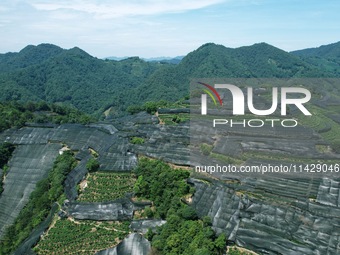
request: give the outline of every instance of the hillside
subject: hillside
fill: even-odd
[[[157,101],[161,99],[170,101],[174,101],[187,96],[190,78],[229,77],[276,77],[280,78],[295,77],[338,77],[340,73],[340,65],[333,59],[328,59],[318,56],[304,57],[302,53],[289,53],[265,43],[261,43],[234,49],[211,43],[207,43],[187,55],[176,65],[163,62],[147,62],[137,57],[133,57],[118,61],[96,59],[77,47],[67,50],[48,44],[26,47],[18,53],[12,53],[0,54],[0,80],[2,88],[1,101],[17,100],[25,102],[31,100],[35,101],[60,102],[74,106],[83,112],[100,115],[110,107],[112,115],[121,113],[130,105],[140,105],[148,101]],[[331,50],[320,49],[316,55],[332,56]],[[335,52],[338,44],[328,46]],[[305,50],[309,52],[314,50]]]
[[[251,46],[247,46],[234,49],[228,48],[221,45],[209,44],[205,44],[195,51],[189,54],[181,63],[183,68],[191,75],[198,77],[283,77],[293,77],[306,75],[310,72],[315,71],[312,67],[294,56],[284,51],[265,43],[259,43]]]
[[[315,66],[320,69],[326,70],[326,71],[336,75],[340,72],[340,42],[339,42],[327,45],[325,45],[315,48],[310,48],[291,52],[291,55],[292,54],[299,57],[304,61],[309,63]]]
[[[312,57],[316,57],[332,59],[340,58],[340,41],[338,42],[327,45],[323,45],[319,47],[314,48],[310,48],[294,51],[290,52],[293,54],[297,56]]]
[[[63,51],[60,47],[50,44],[41,44],[37,47],[32,45],[27,46],[18,53],[12,53],[0,54],[0,73],[12,71],[30,66],[39,64],[59,54]]]
[[[336,217],[340,212],[338,200],[339,188],[337,172],[324,178],[310,172],[300,173],[301,179],[290,175],[250,175],[215,173],[205,174],[188,170],[188,166],[212,164],[224,165],[232,162],[246,166],[275,164],[279,165],[300,164],[304,162],[317,162],[334,165],[338,170],[339,155],[327,150],[317,150],[327,145],[320,135],[310,128],[301,126],[291,129],[266,126],[264,130],[234,127],[230,129],[227,137],[224,129],[203,133],[201,126],[194,125],[189,129],[189,122],[178,125],[160,125],[157,117],[146,112],[114,119],[111,123],[97,123],[92,125],[64,124],[57,127],[24,127],[20,129],[9,129],[0,134],[0,142],[9,142],[16,147],[8,166],[3,192],[0,198],[0,227],[12,224],[8,229],[0,228],[0,254],[9,254],[16,249],[15,254],[32,254],[32,249],[37,254],[85,254],[108,254],[112,248],[119,250],[115,254],[132,254],[123,248],[131,247],[135,251],[143,250],[139,254],[149,254],[150,246],[161,254],[222,254],[226,241],[265,254],[337,254],[340,218]],[[203,146],[189,146],[190,136],[205,139],[203,145],[210,148],[208,153],[212,158],[208,159]],[[129,232],[144,233],[144,237],[133,241],[128,237]],[[99,172],[94,172],[88,166],[93,161],[98,162]],[[62,148],[69,148],[68,152],[56,157]],[[87,187],[81,189],[84,179]],[[186,166],[186,170],[181,170],[179,166]],[[284,245],[273,245],[274,241]],[[131,199],[132,190],[136,195]]]
[[[18,53],[12,53],[0,55],[0,70],[4,70],[0,76],[3,92],[0,97],[1,101],[10,100],[18,100],[22,101],[35,100],[44,100],[50,102],[62,102],[72,105],[81,110],[88,113],[93,113],[97,111],[102,111],[114,102],[119,107],[121,101],[129,100],[129,97],[125,97],[131,90],[139,85],[157,69],[163,64],[156,63],[149,63],[137,58],[131,58],[120,61],[106,61],[95,58],[91,56],[82,50],[76,47],[69,50],[63,50],[54,46],[44,44],[36,46],[29,46]]]
[[[226,254],[254,254],[244,250],[249,249],[260,254],[337,254],[340,246],[339,170],[340,148],[340,95],[337,79],[311,79],[297,84],[309,88],[314,95],[308,106],[313,116],[306,116],[298,111],[290,110],[287,117],[300,123],[294,129],[286,126],[266,123],[260,127],[250,127],[251,115],[235,116],[236,121],[247,120],[248,126],[237,125],[212,129],[204,126],[204,118],[187,108],[188,100],[177,100],[188,94],[190,78],[227,77],[336,77],[340,74],[314,62],[264,43],[234,49],[208,42],[188,55],[177,65],[157,61],[153,63],[134,57],[118,61],[96,59],[78,47],[67,50],[51,45],[28,46],[20,52],[0,55],[1,100],[13,100],[0,103],[0,254],[133,254],[196,254],[213,255]],[[94,116],[82,114],[78,109],[97,115],[104,111],[123,115],[125,108],[132,105],[130,114],[95,122]],[[266,106],[271,92],[265,89],[259,94],[262,104]],[[230,166],[237,171],[214,171],[219,166]],[[275,166],[289,171],[266,171]],[[258,86],[262,89],[269,85],[265,79]],[[224,97],[225,106],[228,111],[228,97]],[[258,116],[256,121],[262,121],[267,116]],[[208,118],[221,116],[213,112]],[[173,104],[162,100],[177,101]]]
[[[207,43],[187,55],[178,65],[166,70],[160,70],[155,72],[146,83],[138,88],[140,101],[161,99],[170,100],[186,96],[188,92],[188,86],[190,82],[190,78],[207,78],[230,77],[240,77],[244,78],[259,77],[271,78],[274,77],[281,78],[296,77],[330,77],[339,76],[340,72],[335,74],[321,68],[319,68],[289,53],[265,43],[261,43],[234,49],[211,43]]]

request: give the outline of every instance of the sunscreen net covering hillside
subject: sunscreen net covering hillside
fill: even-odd
[[[339,247],[340,240],[338,226],[340,223],[339,215],[340,211],[339,207],[325,205],[322,201],[314,202],[307,200],[302,197],[292,199],[287,196],[285,191],[290,189],[292,193],[300,190],[299,183],[293,186],[288,184],[274,195],[265,195],[261,196],[256,182],[262,182],[260,179],[252,183],[238,186],[236,190],[229,185],[215,182],[212,184],[196,180],[192,180],[196,190],[195,196],[193,198],[193,204],[200,217],[207,215],[211,217],[214,229],[218,233],[225,233],[228,239],[241,246],[248,247],[255,251],[271,254],[337,254],[340,252]],[[268,183],[267,194],[271,194],[279,185],[269,188],[269,181]]]
[[[15,150],[9,165],[10,167],[4,182],[4,190],[0,197],[0,238],[4,233],[6,227],[14,222],[15,219],[28,201],[31,193],[34,189],[38,181],[46,177],[47,177],[48,172],[52,167],[54,161],[58,154],[58,150],[62,147],[58,144],[41,144],[43,145],[34,144],[32,145],[19,145]]]
[[[146,205],[137,205],[126,199],[104,203],[82,203],[77,200],[77,185],[87,174],[86,162],[91,157],[89,147],[97,152],[102,171],[131,171],[137,162],[137,156],[147,156],[163,160],[170,163],[195,166],[195,162],[205,163],[208,159],[220,165],[225,161],[237,165],[288,164],[288,160],[300,161],[311,160],[325,160],[336,163],[339,155],[328,148],[331,144],[324,136],[334,133],[318,133],[326,127],[320,120],[317,127],[298,126],[293,129],[286,129],[282,127],[275,129],[265,129],[264,133],[260,130],[247,127],[227,129],[220,127],[212,132],[208,127],[196,125],[189,128],[188,122],[173,126],[159,125],[154,116],[142,113],[114,120],[113,126],[96,125],[92,127],[78,125],[64,125],[54,128],[25,127],[19,130],[8,130],[0,134],[1,140],[17,143],[17,150],[36,145],[35,156],[29,154],[34,152],[29,149],[22,151],[22,157],[12,158],[24,165],[31,164],[32,157],[43,158],[49,147],[54,149],[55,157],[62,144],[76,151],[76,158],[80,161],[77,167],[70,172],[65,182],[65,190],[69,201],[63,207],[67,215],[72,215],[76,218],[101,220],[114,219],[130,219],[134,210]],[[305,175],[297,178],[293,175],[277,174],[264,176],[259,175],[215,173],[194,173],[195,179],[188,180],[196,189],[192,199],[192,205],[200,216],[209,215],[212,219],[212,226],[217,233],[225,233],[229,241],[261,253],[276,254],[339,254],[339,206],[340,180],[337,176]],[[144,242],[141,238],[127,245],[106,250],[104,254],[123,254],[123,247],[136,247]],[[146,231],[144,225],[134,221],[130,228],[138,232]],[[130,139],[134,137],[141,137],[145,141],[141,144],[133,144]],[[191,138],[196,143],[201,141],[209,147],[189,143]],[[323,99],[316,98],[311,103],[318,102]],[[338,127],[331,125],[333,132]],[[0,214],[5,209],[0,206]],[[200,113],[197,107],[193,112]],[[35,231],[31,237],[37,237]],[[203,151],[211,156],[206,156]]]

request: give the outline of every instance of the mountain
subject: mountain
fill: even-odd
[[[1,68],[0,76],[0,80],[3,92],[0,96],[0,101],[11,100],[27,101],[32,100],[34,101],[43,100],[50,102],[62,102],[72,105],[81,110],[88,113],[101,112],[105,109],[113,104],[117,105],[117,109],[130,99],[128,95],[130,91],[140,84],[156,70],[164,64],[146,62],[136,57],[123,60],[118,62],[114,61],[106,61],[95,58],[91,56],[84,51],[76,47],[68,50],[64,50],[58,47],[43,44],[36,46],[29,46],[18,53],[13,53],[0,55]]]
[[[338,42],[327,45],[323,45],[319,47],[315,48],[310,48],[294,51],[290,52],[293,54],[297,56],[312,57],[317,57],[329,59],[339,59],[340,57],[340,41]]]
[[[189,54],[181,63],[188,72],[196,77],[269,77],[276,77],[281,78],[285,77],[318,76],[325,74],[297,57],[292,55],[287,52],[265,43],[259,43],[251,46],[247,46],[234,49],[225,47],[221,45],[210,44],[206,44],[202,46],[195,51]]]
[[[27,46],[18,53],[12,53],[0,54],[0,73],[5,72],[16,70],[22,68],[28,67],[29,66],[38,64],[47,60],[50,58],[59,54],[63,51],[60,47],[50,44],[41,44],[37,47],[32,45]]]
[[[175,101],[188,95],[190,78],[247,77],[276,77],[280,78],[297,77],[340,77],[340,65],[336,62],[339,43],[327,46],[323,46],[318,50],[306,50],[309,56],[302,56],[304,51],[289,53],[265,43],[260,43],[235,49],[211,43],[207,43],[187,55],[176,65],[167,63],[163,61],[146,61],[137,57],[133,57],[118,61],[104,60],[93,57],[77,47],[67,50],[51,44],[43,44],[36,46],[28,46],[17,53],[0,54],[0,80],[2,88],[0,100],[38,101],[42,100],[53,103],[60,102],[71,105],[87,113],[95,113],[100,114],[110,108],[112,113],[118,113],[123,111],[130,105],[140,105],[148,101],[157,101],[162,100]],[[332,62],[334,69],[330,68]],[[313,51],[316,56],[311,56]]]
[[[234,49],[211,43],[207,43],[187,55],[178,65],[166,70],[157,70],[147,81],[147,83],[141,85],[138,89],[139,100],[143,101],[148,100],[157,100],[161,99],[170,100],[188,95],[188,86],[191,78],[213,78],[224,77],[247,78],[253,77],[270,78],[275,77],[279,78],[298,77],[314,77],[335,76],[328,72],[302,60],[298,57],[275,47],[265,43],[261,43]],[[336,74],[340,75],[340,72]]]
[[[304,61],[309,63],[321,69],[326,70],[332,74],[336,74],[340,72],[340,40],[339,42],[327,45],[325,45],[315,48],[310,48],[301,50],[293,51],[290,53],[292,54],[299,57]]]
[[[190,78],[225,77],[338,77],[340,72],[328,68],[327,63],[337,63],[331,54],[301,56],[261,43],[234,49],[208,42],[192,52],[176,65],[162,61],[148,62],[135,56],[118,61],[96,59],[78,47],[67,50],[48,44],[26,47],[20,52],[0,55],[0,67],[1,100],[14,100],[0,103],[0,183],[0,254],[66,254],[71,253],[128,254],[132,251],[142,254],[223,254],[227,249],[230,254],[249,253],[228,244],[234,244],[268,254],[338,254],[340,228],[338,196],[339,192],[338,177],[330,173],[339,169],[340,127],[338,87],[316,82],[309,87],[325,93],[316,94],[311,103],[312,118],[290,112],[289,117],[302,123],[294,129],[273,126],[265,125],[262,132],[249,128],[230,127],[211,131],[200,125],[188,126],[187,115],[174,113],[179,109],[166,109],[156,117],[144,112],[115,119],[108,123],[89,123],[91,118],[70,107],[61,107],[59,103],[69,104],[89,113],[121,112],[129,105],[139,105],[151,100],[163,100],[175,101],[188,94]],[[261,166],[296,166],[304,169],[300,176],[279,174],[268,178],[237,173],[225,175],[210,170],[187,171],[193,166],[204,165],[208,160],[217,165]],[[315,162],[330,174],[324,177],[312,174],[315,169],[302,161]],[[131,231],[146,234],[127,238],[121,242]],[[51,101],[58,104],[34,103],[27,101]],[[196,139],[190,145],[190,135]],[[150,109],[156,103],[148,102]]]

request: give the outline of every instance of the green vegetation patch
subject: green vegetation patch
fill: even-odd
[[[131,105],[127,108],[127,112],[131,114],[134,114],[143,111],[145,111],[151,114],[155,114],[158,110],[164,108],[169,109],[173,109],[188,108],[188,104],[183,102],[189,98],[187,97],[183,98],[176,102],[171,102],[163,100],[157,101],[149,101],[140,106],[138,105]],[[188,113],[159,113],[158,111],[158,116],[162,124],[171,125],[176,125],[180,123],[184,122],[190,119],[190,114]]]
[[[132,105],[128,106],[126,111],[131,114],[134,114],[143,111],[145,111],[151,114],[155,114],[159,107],[167,107],[170,103],[164,100],[159,100],[161,101],[151,101],[145,102],[142,106],[138,105]]]
[[[26,122],[37,123],[53,123],[57,124],[68,123],[78,123],[87,124],[94,121],[94,118],[82,113],[78,110],[61,104],[47,104],[46,102],[42,102],[32,103],[34,102],[20,103],[16,102],[6,102],[0,103],[0,131],[2,131],[12,127],[16,127],[19,128],[25,125]]]
[[[212,151],[213,147],[212,145],[209,145],[205,143],[204,143],[200,145],[200,149],[203,154],[207,156],[210,155],[211,151]]]
[[[7,164],[12,155],[13,152],[15,148],[16,147],[12,144],[8,143],[4,143],[0,145],[0,169],[4,170],[3,171],[3,175],[1,176],[0,174],[0,196],[3,191],[3,180],[7,172],[8,168]]]
[[[120,198],[124,197],[126,193],[133,192],[133,187],[136,180],[133,174],[125,173],[119,173],[99,172],[88,174],[86,181],[87,187],[80,194],[78,200],[86,202],[100,202],[111,201]]]
[[[132,137],[130,140],[131,143],[134,144],[143,144],[145,141],[145,139],[140,137]]]
[[[313,106],[308,107],[312,114],[312,116],[299,115],[298,119],[300,124],[310,127],[316,131],[319,132],[322,137],[331,144],[332,149],[334,149],[338,154],[340,151],[340,125],[333,120],[326,116],[333,113],[338,113],[336,112],[332,112],[331,108],[326,110],[319,107],[313,105]]]
[[[186,113],[178,113],[176,114],[159,114],[158,116],[161,122],[167,125],[176,125],[180,123],[182,123],[190,119],[190,114]]]
[[[141,158],[135,171],[138,178],[134,187],[134,191],[137,196],[153,201],[156,208],[157,217],[165,218],[170,209],[177,209],[181,207],[180,199],[190,192],[190,186],[186,183],[186,179],[191,175],[188,171],[180,169],[173,169],[165,163],[159,160],[153,160],[145,158]]]
[[[99,161],[95,158],[90,158],[86,164],[86,167],[91,174],[91,172],[95,172],[99,169],[100,165]]]
[[[129,234],[129,222],[107,222],[85,221],[73,221],[65,219],[63,220],[58,220],[55,224],[40,241],[34,249],[35,252],[42,255],[45,254],[94,254],[98,251],[112,247],[116,245]]]
[[[161,227],[158,235],[152,236],[152,247],[162,254],[202,255],[222,254],[225,249],[226,238],[224,234],[222,234],[217,237],[211,227],[202,220],[189,219],[183,218],[183,215],[172,215],[167,218],[167,223]]]
[[[230,164],[240,165],[246,161],[244,160],[233,157],[217,153],[211,153],[210,157],[215,158],[224,162]]]
[[[225,250],[226,242],[226,238],[224,234],[217,237],[211,227],[211,219],[207,217],[199,219],[194,208],[182,202],[183,197],[187,196],[193,193],[194,189],[189,186],[186,181],[190,174],[188,171],[180,169],[174,169],[162,161],[141,158],[136,171],[138,178],[134,190],[137,196],[152,200],[155,206],[155,210],[150,210],[146,213],[148,218],[154,216],[155,218],[160,217],[167,220],[167,223],[158,228],[156,232],[148,231],[146,237],[151,241],[153,254],[170,254],[199,255],[222,254]]]

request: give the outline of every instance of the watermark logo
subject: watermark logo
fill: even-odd
[[[340,79],[322,78],[294,78],[290,77],[280,78],[249,78],[229,77],[223,78],[215,77],[205,78],[200,77],[190,79],[190,97],[183,102],[190,103],[190,114],[189,131],[190,141],[189,148],[190,156],[189,161],[196,173],[205,175],[210,174],[215,178],[223,180],[246,180],[243,178],[271,178],[275,175],[279,178],[310,178],[306,175],[331,176],[339,172],[339,164],[334,164],[336,160],[336,140],[333,147],[333,140],[323,141],[324,134],[334,131],[336,116],[333,111],[340,102],[333,92],[340,87]]]
[[[208,94],[213,101],[216,106],[217,104],[215,97],[211,94],[214,93],[218,100],[221,107],[223,104],[223,103],[219,94],[216,90],[215,88],[208,84],[201,82],[197,82],[200,84],[208,88],[210,90],[204,89],[203,90],[206,94],[202,94],[202,99],[201,97],[202,102],[202,114],[205,115],[206,115],[207,109],[207,94]],[[203,114],[204,111],[205,114]],[[203,108],[204,106],[204,110]]]
[[[243,90],[239,87],[233,84],[224,84],[220,83],[212,85],[198,81],[197,83],[204,86],[203,93],[201,96],[201,115],[208,115],[208,96],[210,97],[214,105],[214,110],[220,111],[221,114],[223,112],[218,109],[223,109],[223,97],[218,93],[228,92],[231,94],[232,106],[232,110],[231,112],[233,116],[242,116],[246,114],[246,106],[250,113],[256,116],[266,116],[275,115],[286,116],[288,107],[294,105],[300,112],[306,116],[311,116],[312,114],[308,111],[304,105],[311,100],[311,94],[309,90],[305,88],[292,86],[288,87],[272,87],[268,95],[269,99],[269,106],[265,109],[257,109],[254,103],[254,94],[253,87],[247,87]],[[266,123],[272,127],[280,123],[282,127],[295,127],[299,124],[296,119],[263,118],[249,119],[250,118],[242,119],[236,117],[233,119],[213,119],[212,124],[214,128],[218,125],[240,126],[254,128],[263,127]],[[279,107],[280,113],[276,112]]]
[[[216,100],[211,92],[213,92],[219,101],[219,102],[222,107],[223,103],[221,97],[215,89],[227,89],[231,92],[232,96],[233,106],[233,115],[245,115],[245,97],[243,91],[238,87],[234,85],[230,84],[215,84],[214,87],[206,83],[198,82],[200,84],[210,89],[210,91],[206,89],[202,90],[206,93],[201,95],[201,115],[207,115],[207,94],[211,97],[215,105],[217,105]],[[311,94],[309,90],[304,88],[296,87],[282,87],[280,92],[281,96],[281,115],[283,116],[287,115],[287,105],[295,105],[303,114],[307,116],[313,115],[307,110],[303,104],[307,103],[311,98]],[[253,101],[253,87],[247,87],[247,104],[249,111],[255,115],[260,116],[265,116],[273,114],[277,110],[278,104],[278,88],[273,86],[272,90],[272,104],[270,108],[265,110],[260,110],[255,108]],[[301,94],[305,96],[301,98],[288,98],[288,94]]]

